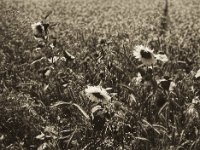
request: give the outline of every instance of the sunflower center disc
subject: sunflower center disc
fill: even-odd
[[[104,95],[103,97],[100,93],[92,93],[94,96],[100,99],[104,99]]]
[[[142,57],[142,58],[149,59],[153,58],[152,57],[150,52],[143,50],[142,49],[140,53]]]

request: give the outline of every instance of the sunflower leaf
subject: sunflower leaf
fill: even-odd
[[[149,143],[149,140],[145,138],[141,137],[135,137],[135,139],[144,141],[148,141]]]
[[[57,102],[53,105],[50,107],[52,108],[62,105],[71,105],[73,103],[69,102],[59,101]]]
[[[85,118],[89,120],[90,118],[88,114],[87,116],[87,113],[77,104],[73,103],[73,105],[79,109],[81,113],[85,116]]]

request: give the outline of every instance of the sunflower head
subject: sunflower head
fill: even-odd
[[[47,39],[47,36],[49,24],[45,23],[44,24],[41,20],[41,22],[38,22],[31,25],[31,26],[35,39],[39,41],[46,39]]]
[[[98,102],[109,101],[111,98],[106,90],[107,89],[105,89],[100,86],[88,86],[85,90],[86,96],[93,102]]]
[[[148,51],[141,49],[140,53],[141,57],[147,59],[151,59],[152,58],[152,54]]]
[[[143,64],[149,66],[147,65],[151,65],[154,64],[156,60],[154,55],[153,50],[152,50],[147,47],[145,47],[141,45],[135,47],[135,51],[133,53],[136,59],[140,60],[140,62],[141,60]]]

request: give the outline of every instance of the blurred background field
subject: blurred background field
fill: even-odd
[[[199,87],[200,81],[194,77],[200,66],[200,0],[169,0],[167,8],[164,0],[43,0],[0,0],[0,116],[0,149],[36,149],[40,150],[53,149],[131,149],[152,149],[173,150],[196,149],[200,146],[199,105],[200,91]],[[96,129],[95,122],[85,117],[84,112],[90,116],[93,105],[88,99],[83,92],[87,85],[100,85],[104,87],[111,87],[113,95],[111,104],[106,108],[107,112],[102,126]],[[165,53],[170,60],[165,63],[158,62],[149,74],[145,67],[140,67],[141,63],[134,58],[133,51],[136,45],[146,45],[158,53]],[[44,20],[50,24],[48,46],[41,47],[33,36],[31,24]],[[169,76],[177,86],[170,92],[157,84],[157,80],[161,79],[165,76]],[[58,61],[52,62],[48,60],[56,56],[62,56],[65,49],[76,58],[74,60]],[[143,83],[136,85],[136,78],[139,71],[142,75]],[[49,47],[52,42],[56,42],[55,48]],[[64,106],[63,102],[69,103]]]

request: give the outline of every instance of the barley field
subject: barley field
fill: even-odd
[[[0,0],[0,149],[5,150],[127,150],[200,150],[200,13],[200,0],[194,0],[60,0]]]

